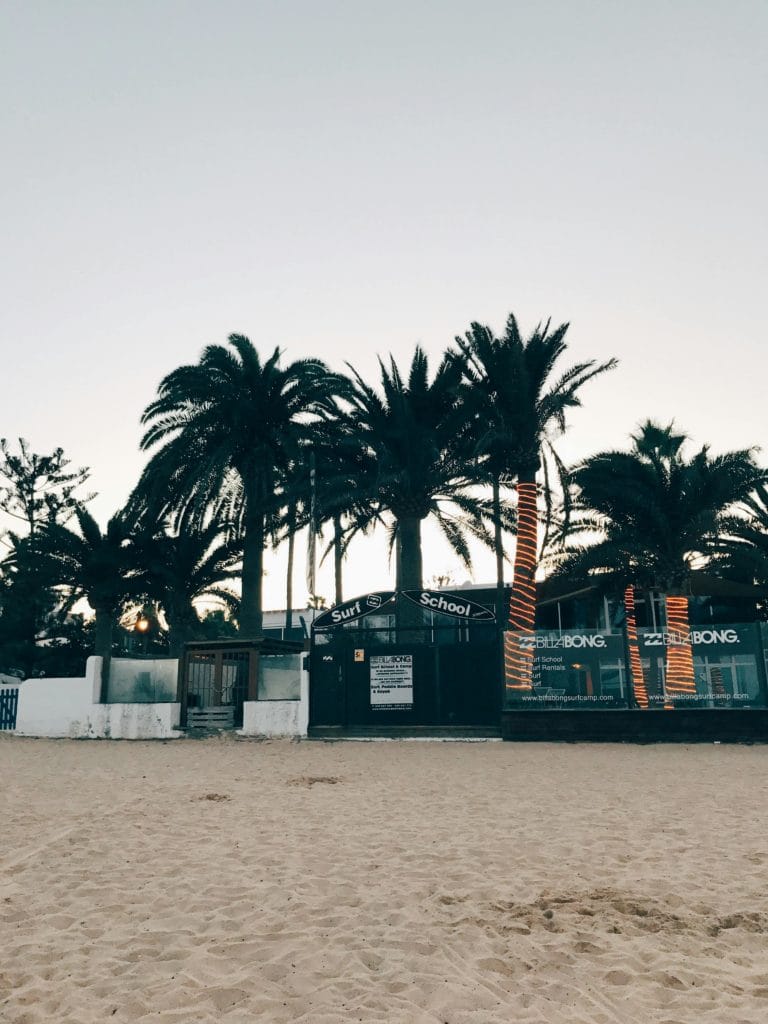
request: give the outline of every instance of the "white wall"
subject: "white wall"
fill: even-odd
[[[245,702],[243,706],[243,728],[237,732],[241,735],[269,738],[286,737],[306,737],[308,728],[309,708],[309,675],[306,669],[300,668],[300,698],[296,700],[261,700]]]
[[[177,738],[180,734],[175,731],[180,724],[180,703],[160,703],[156,704],[113,704],[92,706],[90,715],[88,737],[117,739],[164,739]]]
[[[99,704],[102,658],[90,657],[87,662],[85,678],[44,679],[26,679],[19,687],[19,698],[15,731],[19,735],[45,737],[142,739],[163,738],[175,738],[181,734],[174,731],[179,722],[180,704]]]

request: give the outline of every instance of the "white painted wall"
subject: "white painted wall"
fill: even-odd
[[[159,703],[157,704],[112,704],[92,706],[90,715],[88,736],[111,739],[167,739],[178,738],[181,734],[175,731],[179,727],[181,705],[177,703]]]
[[[309,717],[309,674],[306,669],[300,668],[300,696],[298,700],[261,700],[245,702],[243,706],[243,728],[237,732],[241,735],[267,738],[288,737],[306,737]]]
[[[56,737],[75,737],[87,734],[92,706],[99,698],[102,658],[90,657],[86,665],[86,674],[84,678],[32,678],[25,680],[20,687],[17,714],[16,733],[22,735]]]
[[[174,731],[179,722],[180,705],[168,703],[158,704],[99,704],[102,658],[91,657],[87,660],[85,677],[57,679],[45,678],[25,680],[19,688],[16,734],[26,736],[51,737],[136,739],[175,738],[182,734]]]

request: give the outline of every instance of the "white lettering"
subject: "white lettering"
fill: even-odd
[[[469,617],[471,610],[470,604],[458,603],[454,601],[450,601],[441,595],[437,596],[433,596],[426,592],[422,592],[420,596],[420,605],[450,614],[463,617]]]
[[[557,637],[535,634],[521,637],[520,642],[522,648],[527,650],[540,649],[566,649],[590,647],[602,649],[606,647],[606,637],[600,634],[592,635],[565,635]]]
[[[641,634],[640,639],[647,646],[678,646],[687,644],[696,645],[708,645],[720,643],[727,644],[739,644],[740,640],[735,629],[707,629],[695,629],[685,633],[671,631],[655,632]]]
[[[346,608],[339,608],[332,611],[331,616],[333,622],[337,623],[354,618],[360,614],[360,602],[358,599],[353,606]]]

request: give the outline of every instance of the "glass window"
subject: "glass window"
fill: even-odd
[[[302,655],[298,653],[281,655],[260,655],[258,666],[258,700],[299,700],[301,696],[301,671]]]

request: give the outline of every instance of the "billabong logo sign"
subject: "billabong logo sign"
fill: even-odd
[[[740,644],[740,639],[735,629],[714,629],[706,628],[704,629],[694,629],[687,633],[671,631],[639,633],[639,641],[647,646],[677,646],[685,644],[698,645],[721,644]]]
[[[519,641],[521,649],[526,650],[551,649],[563,649],[606,648],[606,637],[600,634],[590,635],[572,635],[552,636],[537,634],[521,635]]]
[[[313,629],[323,629],[344,624],[358,619],[377,611],[393,599],[394,591],[387,592],[374,592],[340,604],[318,616],[313,623]]]
[[[402,591],[403,597],[425,609],[431,610],[451,617],[465,619],[475,622],[495,622],[495,615],[493,611],[463,596],[428,590]]]

